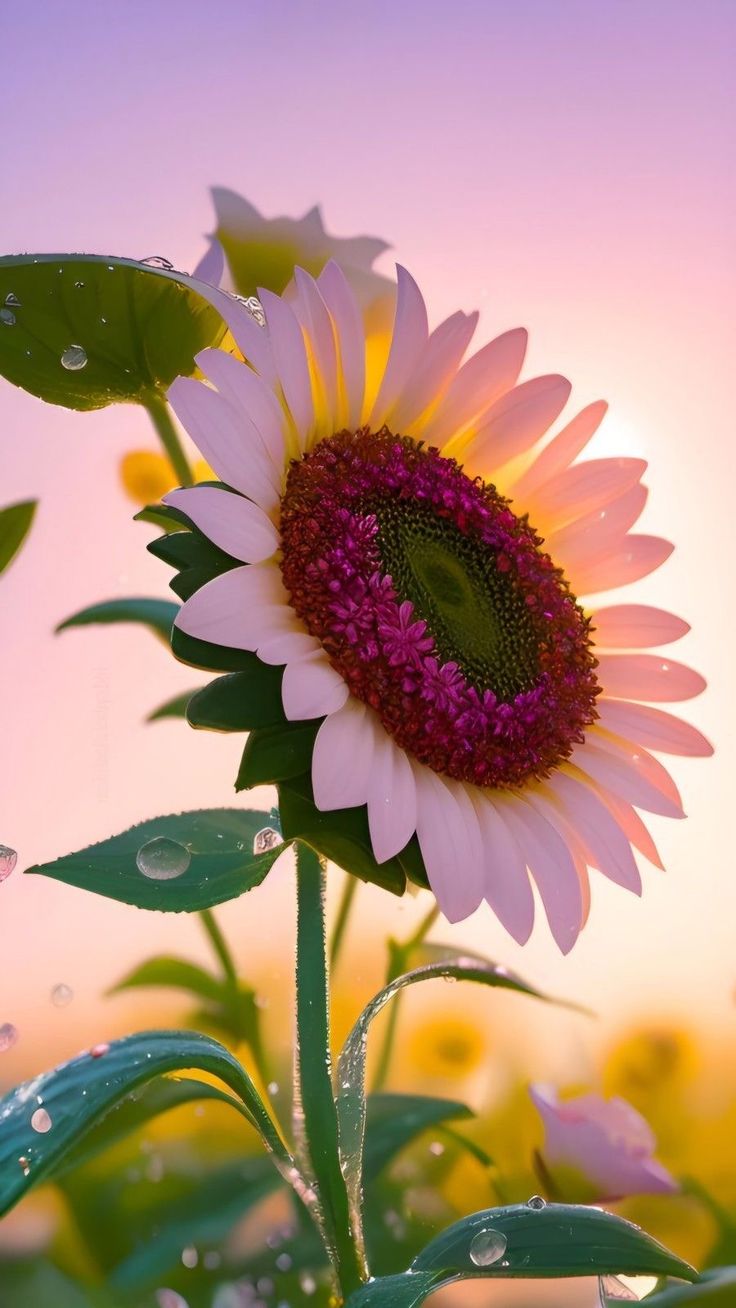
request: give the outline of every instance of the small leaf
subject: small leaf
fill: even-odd
[[[736,1300],[736,1266],[712,1268],[705,1272],[690,1286],[672,1285],[659,1292],[647,1297],[646,1303],[654,1308],[732,1308]],[[610,1300],[611,1308],[616,1308],[615,1300]]]
[[[188,706],[191,698],[197,691],[189,690],[166,701],[146,717],[146,721],[150,723],[167,719],[186,719]]]
[[[314,804],[309,776],[304,776],[279,784],[279,806],[282,830],[286,840],[302,839],[323,855],[362,880],[376,884],[398,895],[404,894],[406,886],[406,878],[400,855],[379,865],[374,858],[368,826],[367,813],[364,807],[322,813]]]
[[[252,665],[246,670],[217,678],[194,694],[188,706],[187,717],[191,725],[197,728],[228,732],[250,731],[256,728],[269,727],[286,722],[281,697],[283,669],[262,663],[256,655],[252,655]]]
[[[105,601],[88,607],[61,622],[56,629],[57,633],[74,627],[95,624],[139,623],[147,627],[157,636],[169,643],[174,618],[179,610],[179,606],[170,601],[146,597],[135,597]]]
[[[272,784],[300,776],[310,767],[313,748],[320,721],[309,720],[305,722],[285,723],[277,726],[260,728],[252,731],[248,737],[235,785],[236,791],[240,791],[264,784]]]
[[[17,503],[0,510],[0,574],[7,568],[19,550],[31,527],[37,506],[37,501],[31,500]]]
[[[696,1276],[694,1269],[632,1223],[601,1209],[585,1206],[548,1203],[542,1209],[523,1204],[484,1210],[463,1218],[435,1237],[413,1261],[411,1272],[439,1271],[448,1276],[543,1278],[615,1275],[673,1275],[692,1281]]]
[[[175,625],[171,632],[171,647],[175,657],[188,665],[211,671],[226,672],[249,671],[256,656],[251,652],[213,644],[188,635]]]
[[[163,1074],[193,1068],[217,1076],[238,1095],[243,1113],[280,1157],[288,1157],[277,1132],[250,1078],[234,1057],[219,1043],[191,1032],[150,1031],[113,1042],[100,1057],[88,1051],[69,1062],[14,1089],[0,1101],[0,1213],[6,1212],[35,1184],[54,1175],[71,1150],[94,1125],[138,1087]],[[30,1123],[39,1109],[45,1114],[41,1133]]]
[[[148,551],[159,559],[175,568],[177,572],[170,582],[170,588],[184,601],[215,577],[242,565],[239,561],[226,554],[200,533],[194,530],[172,531],[148,544]]]
[[[215,292],[185,275],[120,258],[83,255],[57,255],[11,256],[0,259],[0,305],[6,304],[6,314],[0,326],[0,375],[45,401],[80,410],[98,409],[119,402],[147,403],[152,395],[165,391],[176,376],[195,372],[194,357],[203,347],[221,345],[227,333],[223,319],[214,304],[221,302]],[[7,298],[12,296],[13,308],[7,309]]]
[[[131,989],[157,987],[178,989],[210,1001],[220,1002],[223,996],[223,985],[220,980],[199,966],[184,959],[165,956],[159,956],[147,960],[135,968],[120,981],[110,988],[107,994],[115,994]]]
[[[388,1093],[378,1093],[368,1096],[363,1171],[364,1184],[371,1182],[390,1161],[422,1132],[451,1120],[472,1118],[474,1114],[470,1108],[461,1102],[423,1096]]]
[[[193,912],[236,898],[261,883],[285,846],[280,845],[261,854],[253,854],[254,840],[259,831],[272,825],[269,814],[239,809],[215,809],[189,812],[150,819],[106,840],[48,863],[27,868],[29,874],[40,874],[140,908],[171,912]],[[142,873],[137,860],[144,846],[161,838],[179,847],[184,870],[172,879],[156,880]]]

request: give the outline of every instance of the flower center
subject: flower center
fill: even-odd
[[[493,486],[468,478],[456,462],[407,438],[364,430],[332,436],[291,466],[281,507],[282,573],[292,603],[311,633],[318,637],[353,694],[373,708],[397,743],[421,762],[450,777],[496,787],[515,787],[531,776],[542,777],[567,757],[595,716],[596,681],[587,622],[560,570],[555,567],[526,519],[517,517]]]

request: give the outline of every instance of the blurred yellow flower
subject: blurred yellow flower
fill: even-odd
[[[671,1027],[638,1029],[622,1037],[609,1051],[605,1063],[605,1084],[608,1092],[634,1098],[639,1094],[648,1094],[676,1082],[681,1085],[695,1077],[698,1071],[698,1053],[694,1042],[688,1033]]]
[[[430,1018],[413,1024],[408,1044],[408,1055],[412,1067],[426,1077],[449,1079],[463,1079],[479,1068],[487,1055],[487,1045],[478,1023],[464,1018],[453,1012],[437,1012]]]
[[[124,455],[120,464],[120,477],[123,488],[130,499],[140,507],[159,502],[165,494],[179,485],[179,480],[168,457],[159,451],[135,450]],[[194,481],[197,482],[215,479],[215,475],[205,460],[199,460],[192,465]]]

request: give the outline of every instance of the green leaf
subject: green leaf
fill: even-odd
[[[0,510],[0,574],[7,568],[19,550],[31,527],[37,506],[37,501],[31,500],[17,503]]]
[[[147,627],[168,644],[174,619],[179,610],[179,606],[170,601],[146,597],[132,597],[101,602],[84,609],[61,622],[56,629],[57,633],[74,627],[95,624],[139,623]]]
[[[192,696],[187,709],[187,719],[193,727],[226,732],[250,731],[256,728],[271,727],[285,722],[281,693],[283,669],[262,663],[256,655],[252,655],[252,664],[245,670],[217,678],[199,690]]]
[[[384,1277],[374,1278],[352,1294],[347,1301],[346,1308],[417,1308],[441,1282],[441,1277],[431,1271],[421,1273],[405,1273]]]
[[[163,1273],[180,1266],[182,1247],[220,1246],[243,1215],[283,1184],[280,1177],[267,1158],[247,1158],[223,1167],[203,1178],[197,1178],[190,1194],[166,1203],[150,1215],[150,1230],[141,1233],[134,1251],[112,1271],[109,1279],[112,1286],[125,1290],[138,1289],[158,1282]]]
[[[654,1308],[732,1308],[736,1300],[736,1266],[712,1268],[702,1274],[694,1284],[686,1286],[678,1285],[670,1286],[646,1298],[646,1303]]]
[[[90,410],[121,402],[148,403],[152,395],[164,392],[177,375],[195,372],[194,357],[202,348],[221,344],[227,333],[223,319],[211,301],[219,302],[217,293],[183,274],[115,257],[52,254],[11,256],[0,259],[0,305],[5,306],[0,328],[0,374],[43,400],[73,409]]]
[[[251,652],[213,644],[188,635],[175,625],[171,632],[171,646],[174,656],[180,661],[188,665],[210,671],[227,672],[250,671],[253,661],[258,657]]]
[[[398,895],[404,894],[406,886],[406,877],[400,856],[378,865],[373,855],[365,807],[321,813],[314,804],[309,776],[304,776],[279,784],[279,806],[282,829],[286,840],[301,839],[347,871],[365,881],[376,884]]]
[[[467,980],[489,986],[513,990],[540,999],[546,998],[524,981],[491,963],[460,955],[451,960],[430,964],[399,976],[378,992],[362,1012],[347,1038],[338,1062],[337,1081],[339,1088],[337,1100],[341,1160],[353,1214],[358,1218],[361,1211],[363,1188],[363,1158],[366,1116],[365,1078],[368,1034],[372,1021],[391,999],[408,986],[432,979]],[[355,1238],[361,1239],[358,1230]]]
[[[177,573],[169,583],[172,590],[184,601],[215,577],[242,565],[239,561],[226,554],[196,530],[172,531],[148,544],[148,552],[176,569]]]
[[[259,831],[272,825],[267,813],[236,809],[213,809],[174,814],[148,820],[120,834],[49,863],[26,869],[31,874],[40,874],[140,908],[171,912],[193,912],[236,898],[261,883],[283,850],[283,844],[258,855],[253,854],[254,838]],[[153,841],[169,841],[168,849],[185,867],[181,874],[167,880],[154,879],[140,872],[137,859],[143,847]]]
[[[175,696],[165,702],[147,716],[146,721],[150,723],[167,719],[186,719],[188,706],[192,696],[198,692],[194,689]]]
[[[178,989],[210,1001],[219,1002],[223,996],[223,983],[217,978],[203,968],[185,959],[166,956],[158,956],[144,961],[108,990],[110,995],[137,988],[161,987]]]
[[[55,1308],[120,1308],[119,1303],[115,1304],[104,1289],[78,1286],[49,1261],[36,1255],[29,1259],[0,1260],[0,1308],[42,1308],[46,1305],[51,1305]]]
[[[249,735],[242,758],[235,785],[237,792],[264,784],[272,784],[300,776],[310,767],[314,742],[321,720],[311,720],[255,729]]]
[[[615,1275],[674,1275],[692,1281],[696,1276],[694,1269],[632,1223],[601,1209],[586,1206],[549,1203],[540,1208],[522,1204],[484,1210],[463,1218],[435,1237],[413,1261],[411,1272],[443,1272],[446,1276],[520,1278],[542,1278]]]
[[[87,1051],[69,1062],[14,1089],[0,1101],[0,1213],[6,1212],[34,1185],[53,1176],[82,1137],[111,1110],[138,1087],[163,1074],[193,1068],[218,1076],[241,1099],[243,1115],[257,1128],[265,1142],[283,1158],[289,1159],[277,1132],[250,1078],[234,1057],[218,1042],[188,1031],[151,1031],[113,1042],[100,1057]],[[51,1127],[40,1134],[30,1123],[35,1112],[42,1108],[50,1121]]]
[[[367,1100],[366,1130],[363,1169],[364,1184],[370,1183],[397,1154],[423,1132],[451,1120],[472,1118],[474,1114],[470,1108],[461,1102],[423,1096],[388,1093],[371,1094]]]

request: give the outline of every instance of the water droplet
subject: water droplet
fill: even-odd
[[[259,326],[266,327],[266,317],[260,300],[255,296],[246,297],[235,293],[230,293],[230,298],[241,304],[258,324]]]
[[[536,1210],[541,1210],[546,1208],[546,1201],[542,1196],[534,1195],[527,1201],[527,1207]]]
[[[601,1308],[606,1308],[610,1302],[638,1302],[647,1297],[657,1284],[657,1278],[647,1277],[620,1277],[608,1275],[599,1278],[598,1285]]]
[[[476,1266],[483,1267],[490,1266],[498,1262],[503,1256],[507,1247],[507,1239],[503,1232],[490,1228],[479,1231],[472,1239],[469,1250],[471,1260]]]
[[[193,1246],[187,1246],[182,1250],[181,1257],[181,1261],[184,1266],[189,1269],[195,1268],[199,1261],[199,1257],[197,1249]]]
[[[94,1059],[98,1059],[104,1057],[108,1052],[109,1054],[110,1047],[109,1043],[100,1043],[90,1048],[89,1052],[91,1057]]]
[[[64,350],[61,356],[61,364],[66,370],[73,371],[78,371],[84,368],[88,362],[86,350],[80,344],[72,344]]]
[[[11,292],[7,293],[4,303],[9,307],[21,307],[21,302],[15,293]]]
[[[436,1157],[441,1157],[445,1151],[445,1145],[438,1141],[433,1141],[429,1146],[429,1153]]]
[[[188,1308],[187,1301],[179,1294],[175,1291],[167,1288],[162,1288],[156,1291],[156,1300],[159,1308]]]
[[[260,855],[273,849],[282,843],[280,835],[274,828],[266,827],[257,832],[253,842],[253,851],[254,855]]]
[[[16,850],[0,844],[0,883],[7,879],[11,874],[16,866],[17,858]]]
[[[292,1257],[287,1253],[285,1252],[278,1255],[276,1259],[276,1266],[279,1271],[284,1272],[289,1271],[292,1266]]]
[[[78,289],[82,288],[85,286],[85,282],[82,280],[78,280],[74,282],[74,287]]]
[[[16,322],[16,318],[11,309],[4,307],[0,308],[0,321],[7,326],[13,326]]]
[[[55,1007],[63,1008],[69,1005],[73,999],[74,993],[71,987],[64,983],[59,983],[52,988],[50,998]]]
[[[269,1095],[273,1096],[278,1094],[280,1089],[279,1084],[275,1081],[271,1081],[267,1087]]]
[[[17,1041],[18,1037],[18,1029],[10,1022],[0,1025],[0,1053],[4,1053],[13,1047]]]
[[[27,1177],[30,1172],[30,1161],[27,1156],[20,1156],[18,1160],[19,1165],[21,1168],[24,1176]]]
[[[160,268],[167,271],[174,271],[174,264],[164,256],[155,255],[142,258],[139,262],[148,266]]]
[[[311,1274],[305,1272],[300,1274],[299,1279],[299,1284],[302,1291],[305,1295],[310,1296],[315,1293],[317,1287],[317,1283],[315,1279]]]
[[[33,1130],[40,1134],[46,1134],[52,1129],[52,1120],[45,1108],[37,1108],[32,1115],[30,1124]]]
[[[136,864],[140,872],[149,879],[159,881],[174,879],[184,874],[190,865],[191,857],[189,851],[178,842],[167,837],[156,837],[142,845],[136,856]]]

